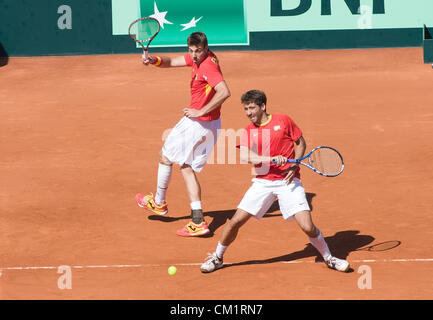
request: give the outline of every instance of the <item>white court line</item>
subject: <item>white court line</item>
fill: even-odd
[[[153,267],[159,267],[163,265],[157,264],[144,264],[142,265],[99,265],[77,266],[69,266],[70,268],[75,269],[80,269],[111,268],[132,268]],[[0,270],[34,270],[53,269],[57,269],[61,267],[62,266],[48,266],[38,267],[33,266],[29,267],[0,267]],[[64,266],[68,266],[66,265],[61,265]]]
[[[77,266],[70,266],[70,268],[75,269],[98,269],[129,268],[135,268],[158,267],[169,266],[169,264],[137,264],[133,265],[99,265]],[[349,262],[358,263],[388,262],[433,262],[433,258],[427,258],[423,259],[417,258],[410,259],[397,259],[367,260],[349,260]],[[9,270],[46,270],[57,269],[62,266],[30,266],[28,267],[0,267],[0,271]],[[317,263],[313,260],[306,261],[281,261],[281,263],[288,264]],[[199,266],[203,263],[180,263],[172,265],[179,266]],[[242,261],[237,263],[226,263],[227,266],[233,265],[242,264]]]

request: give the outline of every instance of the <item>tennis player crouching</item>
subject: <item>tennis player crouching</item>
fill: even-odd
[[[345,273],[349,268],[349,264],[346,260],[338,259],[332,255],[319,229],[313,224],[309,206],[301,180],[298,164],[287,164],[287,159],[300,158],[304,155],[306,144],[301,131],[295,123],[288,116],[280,114],[268,114],[266,108],[267,99],[264,92],[257,90],[252,90],[243,94],[241,100],[245,112],[251,123],[246,127],[240,143],[240,154],[241,161],[247,161],[255,165],[257,176],[239,204],[236,213],[224,228],[215,252],[209,255],[199,269],[204,273],[213,272],[223,266],[223,256],[227,248],[235,239],[241,226],[245,224],[252,215],[260,220],[277,198],[284,219],[289,220],[294,219],[309,238],[311,244],[319,251],[328,267]],[[276,165],[271,161],[276,160]]]

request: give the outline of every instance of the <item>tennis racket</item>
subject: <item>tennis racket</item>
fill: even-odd
[[[159,21],[155,19],[150,17],[146,17],[135,20],[131,23],[128,30],[128,34],[132,40],[141,45],[146,59],[148,58],[148,48],[151,42],[156,36],[160,30],[160,26]]]
[[[298,159],[288,159],[287,162],[301,164],[309,168],[315,172],[323,176],[329,177],[333,177],[337,176],[343,172],[344,166],[344,162],[342,157],[340,153],[335,149],[330,147],[324,146],[319,146],[310,151],[307,155],[302,158]],[[301,162],[306,159],[309,162]],[[276,164],[276,159],[272,161]]]

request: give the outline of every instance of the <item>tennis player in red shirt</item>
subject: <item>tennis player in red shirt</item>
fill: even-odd
[[[245,129],[241,138],[240,147],[241,160],[254,164],[257,174],[252,185],[248,190],[238,206],[237,211],[224,228],[215,252],[209,255],[199,269],[204,273],[213,272],[223,266],[223,256],[227,248],[236,238],[239,228],[246,223],[251,216],[260,220],[277,198],[284,219],[289,220],[294,219],[309,238],[311,244],[319,251],[328,267],[344,272],[349,269],[349,262],[332,256],[320,230],[314,225],[310,213],[310,209],[300,177],[300,167],[296,164],[288,164],[287,159],[301,158],[305,152],[306,144],[301,131],[291,118],[285,115],[267,113],[266,106],[267,100],[264,92],[257,90],[252,90],[244,93],[241,99],[246,114],[251,122]],[[273,163],[274,159],[277,163]]]
[[[189,36],[187,41],[189,52],[187,54],[172,58],[164,56],[156,56],[147,58],[143,55],[142,61],[144,65],[152,65],[162,68],[191,66],[192,70],[190,82],[191,92],[191,99],[189,107],[183,109],[184,115],[171,131],[167,137],[160,153],[156,191],[155,195],[151,193],[147,195],[137,194],[136,199],[139,206],[161,215],[165,215],[168,211],[166,196],[171,176],[173,163],[179,163],[190,201],[192,220],[183,228],[175,232],[181,236],[201,236],[210,232],[203,216],[201,200],[201,188],[195,172],[200,172],[204,166],[216,142],[221,125],[220,112],[222,104],[230,95],[230,91],[223,77],[217,58],[214,53],[209,50],[206,35],[201,32],[194,32]]]

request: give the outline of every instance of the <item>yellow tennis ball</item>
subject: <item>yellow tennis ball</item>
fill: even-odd
[[[170,266],[168,269],[168,274],[171,275],[175,275],[177,271],[177,268],[174,266]]]

